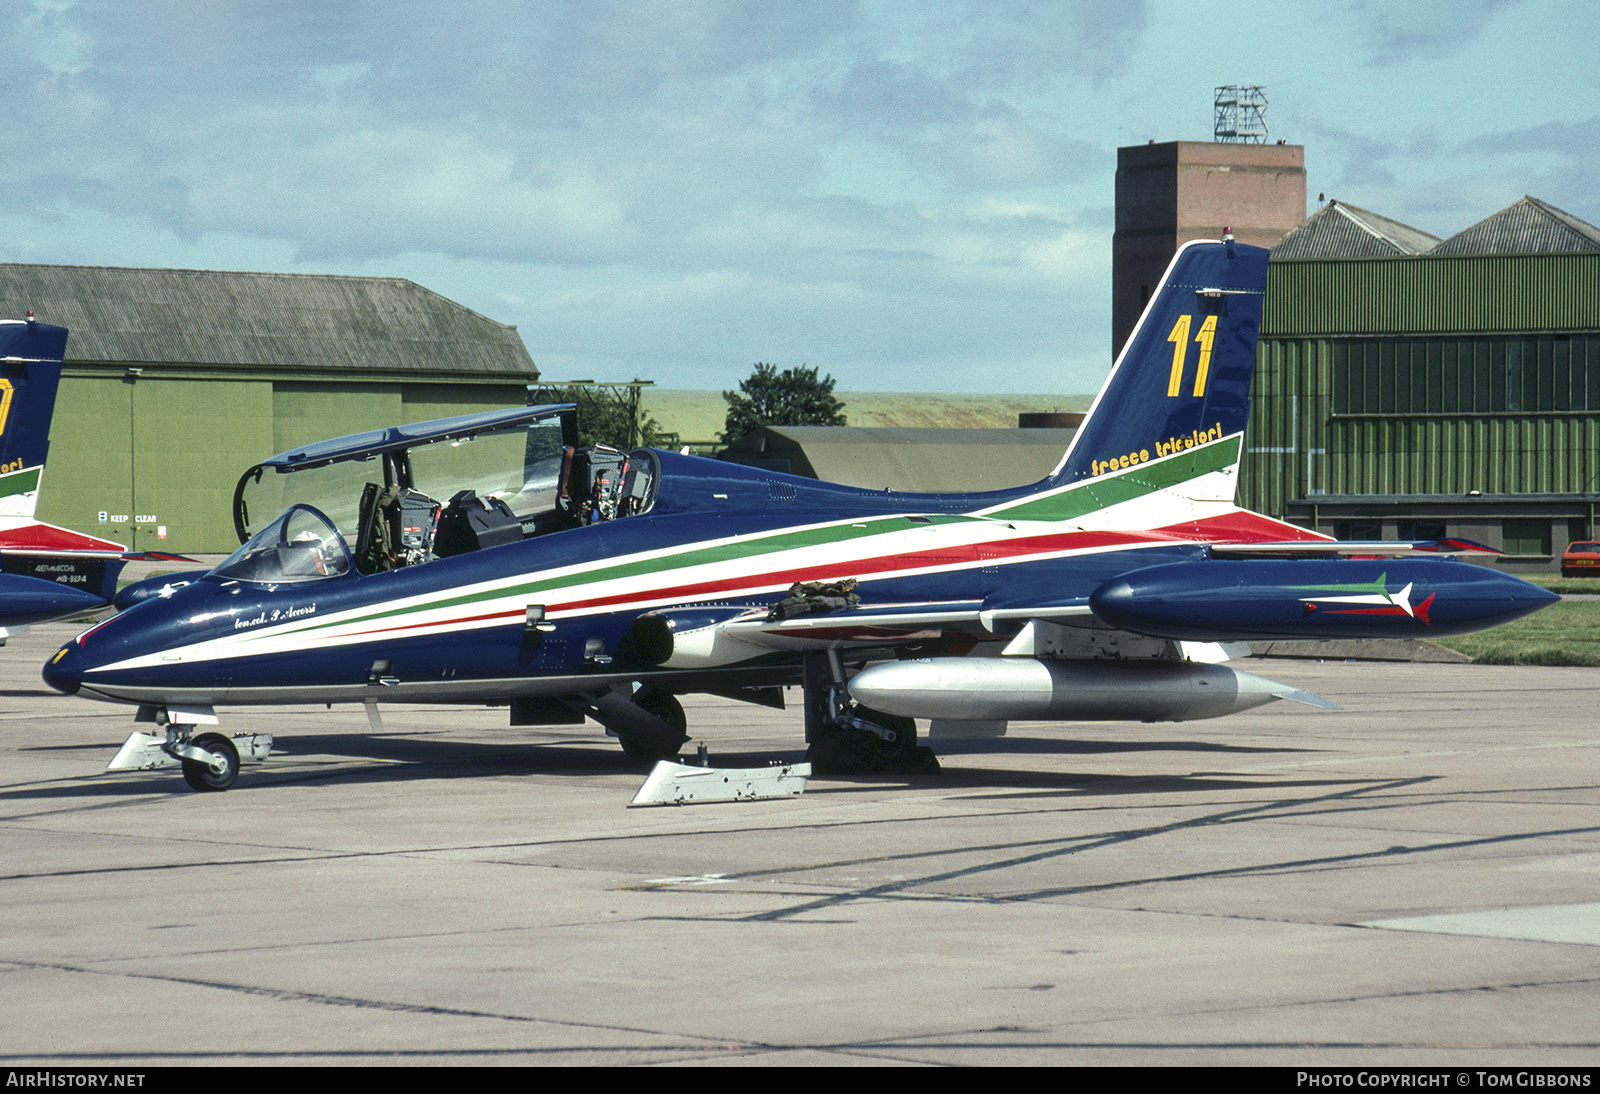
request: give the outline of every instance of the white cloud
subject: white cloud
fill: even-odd
[[[1531,191],[1592,221],[1599,69],[1592,7],[1558,3],[1378,6],[1233,0],[1198,4],[810,2],[419,3],[226,5],[160,0],[113,5],[13,1],[0,59],[0,106],[26,126],[27,144],[0,179],[0,253],[17,259],[88,261],[406,275],[521,329],[536,359],[570,361],[577,373],[655,374],[664,382],[729,387],[757,358],[818,365],[848,387],[950,388],[1003,379],[1091,391],[1108,365],[1110,204],[1116,145],[1152,139],[1207,139],[1212,86],[1243,81],[1269,84],[1273,133],[1307,144],[1311,186],[1443,234]]]

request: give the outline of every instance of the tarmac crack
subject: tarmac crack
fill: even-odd
[[[11,960],[5,963],[20,968],[144,980],[222,991],[283,1002],[379,1010],[394,1013],[479,1019],[636,1036],[678,1039],[680,1043],[658,1045],[518,1046],[484,1049],[360,1049],[289,1051],[225,1051],[219,1055],[240,1059],[453,1057],[619,1053],[654,1053],[722,1058],[778,1053],[823,1052],[837,1055],[899,1053],[944,1048],[944,1044],[926,1046],[889,1039],[854,1042],[757,1042],[612,1024],[576,1021],[471,1009],[339,995],[166,974],[98,969],[73,964]],[[216,1051],[197,1050],[192,1052],[90,1053],[28,1055],[29,1062],[94,1060],[216,1058]],[[915,1034],[919,1040],[948,1034]],[[920,1057],[907,1057],[908,1062],[920,1062]],[[982,1030],[963,1030],[969,1036]]]
[[[63,963],[8,960],[6,964],[21,968],[150,981],[215,990],[286,1002],[366,1009],[441,1017],[469,1018],[636,1035],[685,1038],[696,1042],[696,1049],[704,1050],[706,1040],[726,1042],[727,1038],[712,1038],[603,1023],[595,1023],[444,1006],[338,995],[159,973],[101,969]]]
[[[776,920],[850,901],[896,896],[910,889],[1036,863],[1130,841],[1197,827],[1236,822],[1247,817],[1253,818],[1265,812],[1341,799],[1380,789],[1411,785],[1424,780],[1408,779],[1380,785],[1347,790],[1324,796],[1287,803],[1259,803],[1168,823],[1098,835],[1073,837],[1070,845],[951,870],[918,878],[903,879],[823,898],[790,908],[761,913],[745,918],[755,922]],[[982,898],[996,903],[1031,898],[1008,894],[1004,897]],[[1060,844],[1061,840],[1039,841]],[[946,855],[958,852],[946,849]]]
[[[573,1045],[451,1049],[427,1048],[282,1051],[227,1051],[220,1054],[235,1059],[399,1058],[553,1056],[609,1053],[664,1054],[726,1059],[744,1056],[807,1051],[843,1055],[890,1056],[910,1062],[925,1062],[925,1053],[980,1050],[992,1051],[1085,1050],[1271,1051],[1287,1048],[1367,1050],[1380,1049],[1478,1048],[1487,1050],[1524,1049],[1600,1049],[1600,1041],[1497,1041],[1489,1042],[1318,1040],[1187,1040],[1027,1038],[1000,1040],[982,1038],[984,1032],[1014,1034],[1027,1031],[1014,1026],[964,1030],[963,1040],[943,1040],[957,1031],[915,1034],[910,1037],[847,1042],[781,1043],[735,1041],[725,1038],[483,1010],[367,998],[163,974],[105,970],[61,963],[8,961],[11,966],[52,971],[147,980],[241,994],[283,1002],[379,1010],[385,1012],[474,1019],[638,1036],[680,1039],[680,1043],[656,1045]],[[1578,977],[1308,999],[1275,1005],[1300,1007],[1357,1004],[1375,1001],[1595,984],[1600,977]],[[191,1052],[79,1053],[28,1055],[29,1062],[216,1058],[216,1051],[199,1050]],[[1238,1013],[1253,1007],[1199,1008],[1171,1013],[1169,1017]],[[1116,1019],[1092,1019],[1096,1025]]]
[[[1032,864],[1192,828],[1255,819],[1270,811],[1279,816],[1303,816],[1284,810],[1321,802],[1334,801],[1424,781],[1409,779],[1373,787],[1342,791],[1323,797],[1288,803],[1263,803],[1165,824],[1073,839],[1072,844],[913,878],[902,879],[817,899],[743,918],[752,922],[775,921],[854,901],[903,897],[910,890]],[[1411,855],[1569,835],[1585,835],[1600,832],[1599,825],[1431,843],[1413,847],[1393,846],[1380,850],[1128,879],[1074,886],[1061,886],[977,898],[963,897],[997,904],[1029,902],[1079,894],[1209,878],[1254,876],[1311,869]],[[763,876],[764,872],[752,872],[741,879]],[[943,855],[960,853],[947,848]]]
[[[323,851],[311,848],[294,848],[295,853],[253,859],[241,858],[96,867],[0,875],[0,881],[167,871],[201,868],[329,861],[348,859],[540,850],[572,846],[583,847],[650,840],[687,839],[722,833],[720,828],[699,828],[670,832],[627,833],[622,835],[430,847],[411,847],[366,851]],[[842,827],[858,829],[866,825],[924,823],[932,818],[924,816],[885,818],[866,822],[848,821],[808,824],[798,827],[776,825],[748,830],[790,834],[800,830],[816,831]],[[193,837],[162,835],[161,839],[203,846],[281,848],[281,845],[245,843]],[[1288,802],[1260,802],[1236,811],[1242,818],[1253,810],[1292,809],[1330,799],[1315,798]],[[954,854],[950,849],[931,849],[894,856],[849,860],[845,863],[905,860]],[[959,850],[979,853],[1021,846],[1058,844],[1055,838],[1024,843],[993,844]],[[731,879],[771,876],[775,871],[763,870],[728,875]],[[965,820],[1015,814],[1008,810],[965,815]],[[1415,779],[1358,789],[1388,789],[1426,780]],[[0,819],[0,829],[39,815]],[[834,867],[840,862],[792,868],[792,872]],[[481,861],[520,866],[531,865],[484,857]],[[1207,818],[1204,823],[1231,823],[1236,821]],[[656,886],[642,884],[628,888],[648,889]],[[1347,790],[1337,797],[1358,792]],[[1193,822],[1177,822],[1178,827]]]
[[[1152,1040],[984,1039],[969,1037],[963,1040],[903,1042],[888,1040],[842,1044],[810,1044],[730,1045],[719,1051],[705,1046],[511,1046],[491,1048],[452,1048],[170,1051],[28,1054],[24,1056],[0,1056],[1,1061],[37,1066],[42,1064],[104,1066],[123,1060],[154,1064],[166,1061],[228,1060],[250,1062],[296,1061],[310,1064],[324,1059],[349,1064],[367,1060],[479,1060],[511,1061],[519,1057],[535,1057],[553,1065],[560,1056],[649,1055],[673,1056],[688,1063],[697,1060],[737,1061],[742,1058],[810,1052],[931,1066],[960,1066],[928,1057],[945,1052],[1133,1051],[1216,1052],[1280,1052],[1285,1050],[1508,1051],[1586,1050],[1600,1048],[1598,1041],[1487,1041],[1465,1040],[1351,1041],[1294,1038],[1278,1040]],[[1036,1063],[1032,1058],[1022,1061],[999,1060],[999,1064]]]
[[[996,902],[1026,901],[1145,885],[1234,876],[1260,876],[1274,873],[1291,872],[1390,858],[1569,835],[1586,835],[1600,832],[1600,825],[1579,828],[1548,830],[1443,842],[1412,847],[1394,846],[1382,850],[1260,864],[1101,883],[1036,890],[1030,893],[1010,894],[993,898]]]
[[[1241,1015],[1268,1007],[1276,1009],[1334,1006],[1409,999],[1423,999],[1467,995],[1482,992],[1515,991],[1548,988],[1592,986],[1600,982],[1596,975],[1506,982],[1498,984],[1475,984],[1402,991],[1377,992],[1221,1007],[1200,1007],[1163,1012],[1165,1018],[1189,1018],[1213,1015]],[[1477,1047],[1558,1047],[1587,1048],[1600,1047],[1600,1041],[1581,1042],[1538,1042],[1488,1043]],[[1307,1042],[1308,1047],[1349,1047],[1353,1048],[1396,1047],[1429,1047],[1425,1043],[1395,1044],[1380,1042],[1342,1044],[1335,1042]],[[1112,1024],[1125,1020],[1117,1017],[1087,1019],[1083,1024],[1092,1025]],[[1470,1047],[1451,1042],[1449,1047]],[[1248,1047],[1244,1045],[1230,1045],[1225,1047]]]

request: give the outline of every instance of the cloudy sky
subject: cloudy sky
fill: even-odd
[[[1047,2],[452,2],[0,0],[5,32],[0,94],[11,148],[0,184],[0,260],[404,276],[517,328],[548,378],[653,379],[667,387],[731,388],[757,361],[818,366],[847,390],[1079,393],[1096,389],[1109,366],[1112,203],[1116,147],[1148,140],[1211,139],[1213,87],[1237,82],[1268,86],[1270,135],[1305,145],[1312,208],[1319,190],[1446,237],[1529,193],[1600,223],[1600,8],[1593,0],[1418,0],[1414,3],[1079,0]]]

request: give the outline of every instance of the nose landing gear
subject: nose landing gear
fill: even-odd
[[[233,785],[239,772],[240,760],[238,751],[230,739],[215,733],[207,733],[195,738],[181,750],[170,741],[173,730],[188,727],[170,727],[169,731],[169,743],[166,750],[171,754],[181,756],[182,770],[185,780],[192,789],[202,792],[225,791]],[[206,754],[203,759],[194,755],[201,752]]]
[[[136,722],[154,723],[159,729],[154,732],[135,729],[108,766],[107,771],[143,771],[180,768],[188,786],[199,792],[220,792],[231,788],[237,779],[242,763],[259,763],[268,759],[274,741],[270,734],[244,734],[232,737],[213,731],[192,736],[196,728],[218,724],[216,714],[208,707],[169,708],[151,705],[140,708]]]

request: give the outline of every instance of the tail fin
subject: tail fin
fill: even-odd
[[[1197,479],[1219,471],[1228,473],[1213,480],[1212,492],[1225,488],[1229,496],[1203,499],[1229,503],[1248,415],[1250,386],[1266,284],[1268,251],[1226,239],[1222,242],[1194,241],[1181,246],[1058,468],[1047,481],[1052,488],[1103,477],[1173,457],[1192,468],[1173,467],[1159,477],[1169,482]]]
[[[68,330],[30,320],[0,320],[0,518],[32,518],[36,508],[39,484],[48,452],[49,434],[60,378]]]

